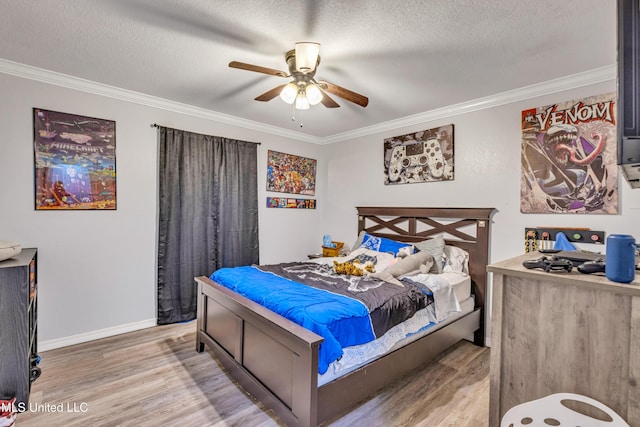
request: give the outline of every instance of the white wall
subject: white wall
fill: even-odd
[[[37,247],[39,251],[39,339],[41,350],[155,325],[156,311],[156,268],[157,134],[151,123],[213,135],[263,143],[258,147],[260,256],[265,263],[296,259],[307,253],[316,252],[320,244],[317,236],[301,230],[313,230],[322,218],[319,210],[294,211],[285,209],[266,209],[266,153],[270,149],[317,159],[321,156],[321,146],[200,118],[12,76],[0,73],[0,214],[0,240],[18,241],[25,247]],[[113,120],[116,125],[117,211],[34,211],[33,130],[32,111],[34,107]]]
[[[520,214],[520,152],[521,134],[520,123],[522,110],[616,91],[615,80],[470,113],[457,115],[438,120],[333,144],[323,149],[323,166],[327,175],[327,193],[324,215],[325,230],[337,239],[350,243],[355,241],[357,225],[355,206],[420,206],[443,207],[492,207],[497,209],[493,218],[490,260],[494,262],[524,253],[524,227],[549,226],[588,227],[594,230],[602,230],[609,234],[615,233],[630,234],[640,240],[640,191],[631,190],[627,182],[619,176],[619,215]],[[388,186],[383,185],[383,139],[390,137],[449,124],[454,123],[455,177],[454,181]],[[588,244],[581,248],[604,253],[606,247]]]
[[[156,130],[149,126],[153,123],[208,134],[259,142],[258,156],[260,251],[261,263],[271,263],[303,259],[307,253],[318,252],[323,234],[331,234],[333,238],[350,244],[355,240],[357,223],[355,206],[460,206],[493,207],[497,209],[492,226],[491,260],[496,261],[523,253],[523,229],[528,226],[582,226],[614,233],[631,234],[640,239],[640,191],[632,191],[623,179],[619,183],[620,215],[527,215],[519,213],[520,135],[520,113],[523,109],[615,91],[615,80],[607,82],[373,134],[323,146],[260,131],[254,127],[245,128],[202,117],[80,91],[0,73],[0,223],[0,240],[15,240],[27,247],[39,247],[39,338],[41,350],[110,335],[155,324],[157,153]],[[118,207],[117,211],[47,212],[34,210],[32,111],[34,107],[115,120],[117,129],[117,173]],[[385,186],[383,182],[383,138],[448,124],[455,125],[455,180],[450,182]],[[317,193],[318,210],[266,209],[265,197],[279,195],[265,192],[266,154],[269,149],[318,159]]]

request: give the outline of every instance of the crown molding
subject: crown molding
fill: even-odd
[[[604,82],[616,79],[617,69],[615,64],[540,83],[437,109],[325,137],[317,137],[221,113],[168,100],[51,71],[18,63],[0,58],[0,73],[6,74],[133,103],[218,122],[310,143],[319,144],[329,144],[424,123],[463,114],[525,100],[580,87]]]
[[[203,119],[215,121],[248,129],[311,143],[320,143],[319,138],[301,133],[213,111],[137,92],[116,87],[72,76],[7,60],[0,58],[0,72],[5,74],[93,94],[182,114]]]
[[[398,129],[467,113],[499,106],[594,84],[615,80],[617,76],[617,67],[615,64],[524,87],[461,103],[416,114],[343,133],[333,135],[322,139],[322,144],[328,144]]]

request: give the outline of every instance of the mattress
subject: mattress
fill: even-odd
[[[381,357],[385,354],[410,343],[438,329],[473,311],[475,306],[474,299],[471,295],[471,280],[470,276],[458,273],[446,272],[436,276],[445,280],[449,283],[460,306],[460,311],[454,312],[444,319],[436,320],[435,303],[416,313],[413,317],[391,329],[381,337],[371,342],[361,345],[343,348],[343,356],[338,360],[330,364],[328,370],[323,374],[318,374],[318,386],[321,386],[358,368]]]

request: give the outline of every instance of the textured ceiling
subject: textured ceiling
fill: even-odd
[[[0,7],[0,58],[133,91],[321,138],[347,132],[507,91],[616,64],[616,0],[421,0],[387,1],[339,0],[99,0],[2,0]],[[333,96],[341,108],[313,107],[292,123],[292,108],[278,98],[266,103],[253,100],[256,96],[288,80],[227,67],[234,60],[287,71],[283,53],[292,48],[296,40],[321,42],[321,62],[316,77],[368,96],[370,106],[363,108]]]

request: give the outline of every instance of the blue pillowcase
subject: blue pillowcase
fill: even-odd
[[[405,247],[412,246],[406,243],[396,241],[382,237],[378,237],[365,233],[362,243],[360,246],[361,247],[380,252],[386,253],[390,253],[395,256],[396,256],[399,250]]]

